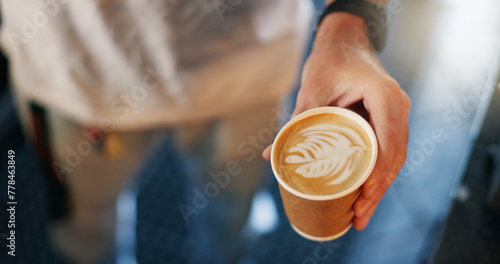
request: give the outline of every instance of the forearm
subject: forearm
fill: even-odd
[[[343,12],[338,12],[326,16],[318,27],[314,42],[313,51],[317,51],[342,48],[337,44],[342,43],[359,43],[363,43],[363,45],[355,45],[358,46],[365,46],[369,47],[369,39],[366,33],[365,20],[359,16]]]

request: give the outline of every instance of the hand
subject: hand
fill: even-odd
[[[353,206],[354,213],[353,226],[358,230],[364,230],[382,197],[395,179],[406,160],[408,135],[408,117],[410,106],[410,99],[394,79],[384,70],[370,46],[366,32],[364,22],[361,18],[347,13],[338,13],[327,16],[318,30],[313,49],[304,67],[301,86],[292,118],[297,115],[309,109],[322,106],[337,106],[350,109],[360,114],[368,120],[377,135],[379,147],[379,152],[376,164],[372,173],[362,187],[362,192]],[[262,154],[265,159],[270,160],[270,145]]]

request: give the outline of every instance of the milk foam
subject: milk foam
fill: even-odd
[[[371,141],[366,132],[358,123],[344,116],[323,113],[318,115],[310,116],[291,125],[283,132],[283,140],[279,140],[275,147],[279,149],[277,163],[280,176],[291,187],[306,194],[321,195],[326,195],[340,192],[355,184],[364,174],[370,163],[372,151],[371,146]]]
[[[327,184],[338,184],[343,182],[352,174],[355,163],[359,162],[360,155],[356,152],[368,150],[368,148],[358,134],[352,129],[329,124],[322,124],[303,129],[299,133],[300,136],[304,137],[303,142],[299,143],[294,147],[290,148],[287,155],[285,155],[285,162],[289,164],[297,164],[298,166],[295,170],[296,173],[308,178],[327,177],[333,178]]]

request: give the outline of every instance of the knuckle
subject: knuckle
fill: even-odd
[[[390,92],[395,94],[399,94],[401,91],[401,89],[397,81],[392,78],[386,78],[384,82],[385,85]]]
[[[410,109],[411,105],[411,101],[409,97],[405,91],[401,90],[401,100],[404,107],[406,107],[406,109]]]

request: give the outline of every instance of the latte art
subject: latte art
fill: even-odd
[[[356,183],[367,169],[371,159],[371,143],[368,136],[361,126],[352,120],[339,115],[323,113],[305,118],[299,122],[293,124],[284,131],[287,135],[286,140],[277,143],[276,147],[280,148],[278,163],[281,173],[281,177],[293,188],[306,194],[325,195],[337,193],[348,188]]]
[[[324,124],[303,129],[298,135],[303,137],[302,142],[289,149],[288,155],[285,155],[285,165],[294,166],[295,164],[298,166],[295,170],[296,173],[308,178],[326,177],[331,180],[327,184],[338,184],[346,180],[352,173],[355,165],[359,162],[362,157],[362,151],[369,150],[359,135],[351,129],[334,125]]]

